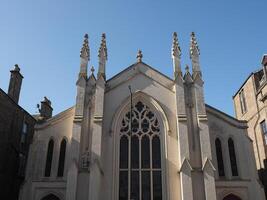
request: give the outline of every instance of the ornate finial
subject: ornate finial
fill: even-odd
[[[140,50],[138,50],[138,53],[136,57],[137,58],[137,62],[142,62],[142,56],[143,58],[142,51]]]
[[[90,54],[89,45],[88,38],[88,34],[85,34],[84,39],[83,45],[80,52],[80,57],[84,58],[89,60]]]
[[[172,52],[172,56],[180,58],[181,56],[181,51],[178,40],[177,33],[175,32],[173,33],[173,37]]]
[[[19,72],[20,70],[19,66],[18,65],[18,64],[13,65],[15,66],[14,71],[15,71]]]
[[[187,64],[185,68],[187,74],[188,72],[189,74],[189,66]]]
[[[101,43],[98,53],[98,57],[101,58],[105,58],[103,59],[107,60],[107,51],[106,40],[106,36],[104,32],[102,35],[102,38]]]
[[[51,101],[45,96],[44,95],[44,100],[41,102],[46,103],[51,106]]]
[[[194,56],[199,55],[200,55],[200,52],[197,41],[196,40],[195,33],[193,32],[191,33],[191,37],[190,52],[190,59],[192,55],[196,55]]]
[[[91,73],[93,74],[95,70],[93,66],[91,68]]]

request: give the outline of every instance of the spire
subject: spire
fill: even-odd
[[[138,50],[137,57],[136,55],[137,61],[138,62],[142,62],[143,55],[141,50]]]
[[[88,34],[85,34],[84,38],[83,45],[80,52],[80,57],[88,60],[90,59],[90,52],[88,38]]]
[[[102,35],[101,43],[98,53],[98,57],[101,59],[102,58],[106,60],[107,60],[107,53],[106,40],[106,36],[104,32]]]
[[[185,70],[184,79],[186,84],[190,84],[193,83],[193,80],[189,70],[189,66],[187,65],[186,64]]]
[[[102,37],[100,47],[98,53],[99,60],[98,77],[102,76],[101,75],[105,78],[105,72],[107,57],[107,51],[106,40],[106,36],[104,32],[102,35]]]
[[[187,64],[185,68],[186,72],[186,73],[190,73],[189,70],[189,66]]]
[[[85,34],[84,38],[83,45],[80,52],[80,68],[79,77],[85,77],[86,79],[87,75],[87,70],[88,62],[90,58],[90,52],[88,38],[88,34]]]
[[[91,72],[91,73],[89,77],[88,78],[88,82],[86,82],[90,85],[93,85],[95,82],[96,81],[94,73],[95,69],[92,65],[90,70]]]
[[[190,58],[192,61],[193,74],[192,74],[194,78],[195,78],[197,74],[199,74],[201,78],[202,75],[201,74],[199,59],[200,52],[197,41],[195,35],[195,33],[193,32],[191,33],[190,50]]]
[[[173,37],[172,52],[172,56],[175,57],[179,58],[180,60],[181,56],[181,51],[178,40],[177,33],[175,32],[173,33]]]
[[[195,34],[193,31],[191,34],[190,50],[190,58],[192,58],[194,56],[199,56],[200,54],[200,52],[197,41],[196,40]]]
[[[178,40],[177,34],[175,31],[173,34],[172,54],[173,63],[174,75],[175,80],[179,74],[180,75],[182,76],[181,65],[180,61],[181,55],[181,51]]]
[[[94,68],[92,65],[91,70],[91,74],[94,74],[95,69]]]

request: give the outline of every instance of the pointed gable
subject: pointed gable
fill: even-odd
[[[117,86],[131,79],[137,75],[140,74],[142,74],[147,77],[167,88],[170,90],[172,90],[173,84],[174,84],[173,79],[163,74],[157,70],[150,66],[142,62],[137,62],[127,68],[111,78],[112,79],[107,80],[107,91],[108,91]]]

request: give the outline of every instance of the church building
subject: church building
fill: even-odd
[[[98,56],[99,64],[96,76],[93,68],[88,74],[87,70],[90,57],[90,51],[87,33],[85,36],[80,55],[80,68],[77,83],[76,105],[52,117],[49,112],[45,117],[40,116],[39,121],[35,127],[35,133],[28,159],[26,174],[26,179],[21,189],[20,200],[252,200],[265,200],[264,192],[257,173],[253,149],[253,144],[247,133],[247,122],[238,120],[206,104],[204,98],[204,84],[199,59],[200,53],[195,34],[191,33],[190,49],[191,69],[187,66],[183,73],[181,67],[181,51],[176,33],[173,33],[172,54],[174,78],[168,77],[142,61],[142,51],[138,52],[136,62],[111,78],[106,78],[107,56],[106,36],[103,34]],[[47,98],[43,102],[48,112],[52,111],[51,102]]]

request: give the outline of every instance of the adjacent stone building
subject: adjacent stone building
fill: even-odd
[[[85,36],[80,56],[81,64],[76,86],[77,86],[76,102],[74,106],[50,118],[45,119],[35,127],[34,141],[31,145],[26,174],[26,180],[21,190],[20,199],[25,200],[166,200],[265,200],[264,193],[258,177],[253,151],[253,144],[247,133],[247,121],[238,120],[206,104],[204,98],[204,85],[199,59],[199,50],[194,32],[191,36],[190,47],[190,56],[192,63],[192,73],[188,66],[183,74],[181,67],[181,53],[176,32],[173,36],[172,53],[174,77],[170,78],[143,62],[142,51],[138,52],[137,61],[113,77],[107,79],[106,74],[107,51],[106,38],[103,34],[98,56],[99,60],[98,73],[94,75],[94,68],[89,74],[87,71],[90,55],[88,36]]]
[[[267,128],[267,80],[266,76],[267,68],[267,55],[264,55],[261,64],[262,66],[256,71],[250,74],[238,90],[233,97],[236,115],[237,119],[244,120],[248,120],[248,133],[253,142],[254,152],[256,160],[256,166],[259,171],[260,177],[265,186],[265,191],[267,191],[267,171],[266,173],[267,165]]]
[[[29,146],[32,142],[34,130],[35,119],[26,111],[18,104],[21,86],[23,77],[20,72],[20,68],[16,64],[14,70],[11,70],[11,76],[8,91],[6,94],[1,88],[0,91],[0,199],[14,200],[18,199],[19,191],[20,187],[24,180],[25,176],[26,161],[28,156]]]

